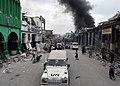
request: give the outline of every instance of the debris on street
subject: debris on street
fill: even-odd
[[[18,77],[21,75],[19,74],[14,75],[17,77]]]
[[[80,77],[80,76],[76,76],[75,79],[81,78]]]
[[[11,70],[7,69],[5,69],[5,71],[4,69],[2,73],[8,73],[8,74],[12,72]]]

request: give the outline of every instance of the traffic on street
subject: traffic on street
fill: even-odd
[[[120,4],[119,6],[120,0],[0,0],[0,86],[120,86]]]
[[[70,78],[69,86],[119,86],[120,82],[119,83],[120,77],[118,76],[116,76],[116,81],[114,81],[110,79],[109,78],[108,69],[109,71],[109,64],[108,64],[105,66],[103,66],[103,63],[98,60],[97,61],[97,57],[91,58],[88,57],[88,54],[82,55],[82,54],[81,50],[78,50],[78,56],[79,60],[76,60],[75,57],[75,53],[76,51],[71,49],[67,49],[66,52],[67,58],[68,56],[68,62],[66,63],[70,64],[69,70],[69,74]],[[44,63],[45,63],[47,58],[49,57],[49,53],[41,53],[42,56],[39,62],[34,64],[32,62],[30,57],[26,59],[24,59],[24,62],[17,62],[10,64],[6,67],[9,71],[10,72],[4,72],[1,68],[0,73],[0,77],[3,77],[1,78],[0,79],[0,86],[40,86],[41,84],[41,79],[44,69]],[[52,74],[54,72],[53,70]],[[59,51],[58,49],[57,51]],[[59,74],[59,71],[58,72]]]

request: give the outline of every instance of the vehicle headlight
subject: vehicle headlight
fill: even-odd
[[[43,78],[42,81],[42,83],[47,83],[48,79],[47,78]]]

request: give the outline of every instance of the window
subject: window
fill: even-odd
[[[63,60],[58,60],[52,59],[54,60],[48,60],[47,65],[52,66],[65,66],[66,64],[67,63]]]
[[[18,4],[16,0],[15,5],[15,17],[18,17]]]
[[[11,0],[11,15],[14,16],[14,12],[13,14],[14,10],[14,2],[15,1]]]
[[[18,19],[19,9],[19,4],[17,2],[17,17]]]
[[[55,66],[56,60],[48,60],[47,65],[51,66]]]
[[[57,61],[56,62],[56,66],[65,66],[66,64],[67,63],[63,60],[59,60]]]
[[[0,0],[0,11],[2,11],[2,0]]]
[[[6,0],[2,0],[3,2],[3,6],[2,4],[3,9],[3,13],[5,13],[6,4]]]
[[[13,0],[13,15],[15,18],[15,2]]]
[[[17,2],[15,2],[15,17],[17,17]]]
[[[10,0],[7,0],[6,3],[6,14],[9,15],[10,15]]]
[[[12,1],[14,0],[10,0],[10,15],[12,15]]]
[[[19,3],[18,12],[18,17],[20,20],[21,16],[21,8]]]

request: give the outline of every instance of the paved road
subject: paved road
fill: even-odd
[[[69,56],[70,59],[69,60],[71,65],[70,69],[70,73],[71,81],[70,86],[119,86],[120,84],[120,78],[118,77],[116,77],[116,81],[110,80],[108,76],[108,65],[107,67],[103,67],[101,63],[100,62],[100,61],[88,58],[88,55],[82,55],[80,50],[79,52],[79,60],[75,60],[74,55],[75,55],[75,51],[69,50],[67,50],[67,52]]]
[[[88,56],[86,55],[82,55],[80,51],[79,52],[79,56],[80,60],[75,60],[74,55],[75,51],[71,50],[67,50],[67,55],[69,58],[69,63],[71,64],[70,69],[70,75],[71,79],[70,80],[71,82],[69,86],[119,86],[120,84],[120,78],[117,77],[116,81],[113,81],[109,79],[108,74],[108,67],[104,67],[100,66],[102,65],[99,61],[88,58]],[[27,60],[27,62],[20,63],[22,62],[15,63],[9,66],[9,67],[12,72],[13,73],[6,74],[8,73],[3,74],[0,70],[0,86],[40,86],[40,78],[42,73],[43,65],[46,57],[47,59],[48,55],[49,54],[43,54],[42,60],[38,63],[34,64],[31,63],[30,59]]]
[[[3,74],[2,72],[1,74],[2,70],[0,73],[0,86],[40,86],[40,79],[42,72],[44,62],[46,57],[48,57],[48,54],[43,54],[42,59],[39,63],[32,64],[32,63],[29,58],[28,60],[27,58],[26,62],[21,63],[21,62],[14,63],[10,65],[9,66],[9,67],[12,72],[8,74],[8,73]]]

